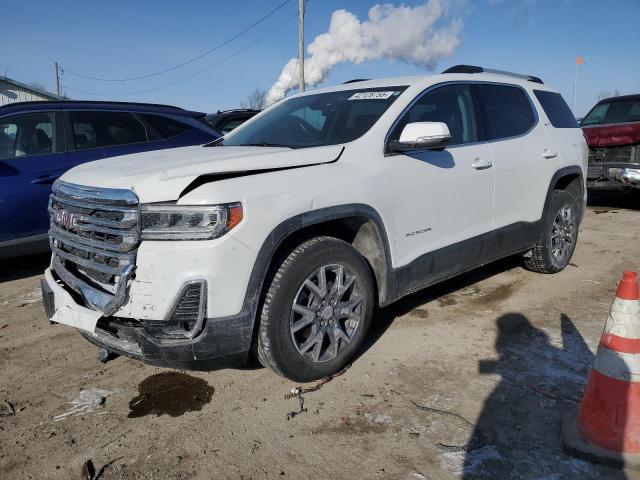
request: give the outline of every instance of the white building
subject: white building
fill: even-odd
[[[55,100],[61,100],[62,97],[48,92],[32,86],[27,85],[9,78],[0,76],[0,106],[17,102],[32,101]]]

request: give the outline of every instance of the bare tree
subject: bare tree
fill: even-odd
[[[266,107],[266,101],[267,91],[262,89],[256,88],[247,96],[246,100],[240,103],[240,106],[243,108],[261,110]]]
[[[36,81],[34,81],[30,83],[29,86],[37,90],[46,90],[46,87],[42,84]]]

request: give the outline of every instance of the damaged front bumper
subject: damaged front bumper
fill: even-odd
[[[155,366],[201,370],[206,370],[243,365],[247,362],[252,333],[250,313],[224,318],[208,319],[201,333],[195,339],[166,339],[155,336],[148,328],[147,322],[138,322],[133,320],[111,317],[98,319],[95,332],[79,331],[91,343],[110,352],[130,357]]]
[[[63,283],[51,269],[47,269],[41,283],[43,302],[46,314],[50,322],[60,323],[74,327],[91,343],[110,352],[134,358],[146,363],[158,366],[204,370],[240,365],[246,362],[250,349],[253,326],[253,311],[244,311],[232,316],[213,318],[197,318],[193,325],[181,318],[160,320],[140,320],[111,316],[102,316],[101,312],[85,307],[79,295]],[[206,296],[206,289],[202,288],[199,295]]]

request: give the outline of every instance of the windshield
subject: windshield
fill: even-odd
[[[371,127],[407,87],[403,86],[370,89],[350,90],[302,96],[283,101],[251,122],[236,129],[215,145],[234,146],[250,145],[255,146],[279,146],[291,148],[301,148],[341,144],[355,140],[368,131]]]
[[[581,122],[581,126],[603,124],[609,124],[633,122],[640,122],[640,97],[633,99],[627,99],[601,102],[594,107]]]

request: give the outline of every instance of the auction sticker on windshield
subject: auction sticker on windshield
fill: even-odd
[[[373,100],[384,99],[388,99],[397,92],[391,91],[368,91],[366,92],[359,92],[352,95],[348,100],[368,100],[375,99]]]

